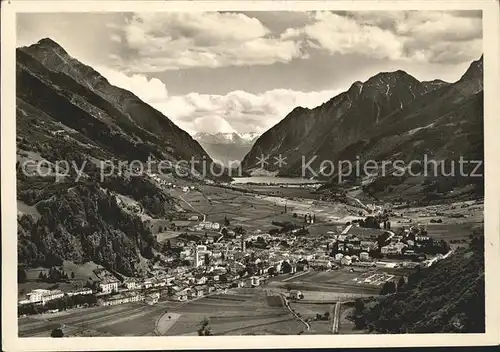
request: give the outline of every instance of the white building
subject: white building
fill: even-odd
[[[84,295],[88,295],[93,293],[92,289],[88,288],[82,288],[82,289],[74,291],[71,291],[66,294],[69,296]]]
[[[346,255],[341,258],[341,264],[344,265],[351,265],[352,261],[352,258],[350,256]]]
[[[139,289],[141,285],[140,284],[137,280],[131,279],[126,281],[125,280],[125,284],[126,288],[130,290]]]
[[[200,222],[199,225],[201,228],[207,229],[211,229],[212,225],[212,222],[208,221],[203,221],[205,222]]]
[[[193,265],[196,269],[197,268],[204,265],[205,263],[205,254],[209,254],[205,245],[197,245],[194,252]]]
[[[44,304],[49,301],[64,297],[64,293],[62,291],[58,290],[57,290],[35,289],[33,290],[27,294],[28,298],[31,303],[40,303]]]
[[[101,300],[100,303],[101,305],[106,306],[116,305],[134,302],[144,301],[144,297],[142,294],[138,294],[129,292],[125,292],[125,293],[118,294],[114,296],[110,296],[109,298]]]
[[[116,292],[118,291],[118,287],[119,281],[115,279],[111,278],[109,278],[102,280],[99,284],[99,286],[103,293],[107,293]]]
[[[183,260],[190,256],[191,255],[191,251],[190,249],[186,249],[180,252],[180,259]]]
[[[259,286],[260,284],[260,278],[255,276],[254,276],[250,278],[251,284],[251,285],[255,286]]]
[[[145,302],[150,305],[152,305],[158,303],[160,297],[160,293],[156,292],[154,293],[148,294],[145,298]]]

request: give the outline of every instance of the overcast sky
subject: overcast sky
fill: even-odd
[[[348,88],[356,80],[364,81],[379,72],[402,69],[420,80],[442,79],[451,82],[459,79],[471,62],[482,55],[482,17],[480,11],[336,12],[281,12],[117,13],[31,14],[17,14],[17,46],[29,45],[45,37],[50,37],[64,47],[69,54],[99,71],[113,84],[130,90],[163,113],[188,132],[263,132],[283,118],[296,106],[315,107]]]

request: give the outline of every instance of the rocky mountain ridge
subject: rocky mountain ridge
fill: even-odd
[[[448,160],[455,159],[460,154],[471,160],[482,160],[483,117],[482,103],[483,75],[481,58],[473,62],[458,82],[450,83],[439,81],[421,82],[403,71],[383,72],[373,76],[365,82],[354,82],[348,90],[313,109],[295,108],[282,120],[260,136],[242,162],[244,170],[251,172],[258,169],[257,160],[262,155],[286,157],[286,165],[278,169],[276,165],[266,166],[271,171],[277,171],[279,176],[313,177],[331,181],[331,185],[337,183],[339,170],[329,174],[319,173],[325,160],[337,166],[339,161],[372,160],[378,162],[400,159],[406,162],[417,159],[421,161],[424,155]],[[350,181],[372,182],[376,179],[366,180],[366,174],[351,175]],[[406,182],[408,178],[395,180],[386,178],[386,182],[398,185]],[[470,180],[471,186],[481,192],[478,179]],[[378,196],[382,196],[387,189],[376,187]]]
[[[30,46],[18,48],[16,52],[16,98],[17,182],[18,214],[18,262],[31,267],[59,265],[64,260],[80,263],[92,261],[110,270],[129,276],[146,275],[160,249],[155,237],[159,225],[178,212],[179,203],[145,173],[156,172],[154,161],[165,160],[175,165],[176,161],[194,159],[212,161],[204,149],[187,133],[175,125],[172,121],[130,92],[112,85],[94,69],[73,58],[60,46],[47,37]],[[43,174],[32,168],[25,168],[26,161],[43,164]],[[55,166],[65,164],[72,166],[59,174],[54,174]],[[197,170],[185,169],[183,173],[189,178],[196,177]],[[175,171],[173,166],[162,171],[166,173]],[[148,160],[152,161],[153,168],[148,170]],[[144,172],[135,172],[140,164]]]

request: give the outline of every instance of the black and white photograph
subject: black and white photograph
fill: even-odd
[[[498,248],[498,209],[490,202],[493,216],[485,216],[490,197],[498,197],[498,187],[486,185],[497,177],[488,170],[496,136],[484,142],[498,111],[486,108],[484,97],[496,76],[487,74],[486,63],[498,66],[498,52],[486,40],[486,1],[475,2],[476,7],[414,9],[353,7],[267,8],[257,3],[237,11],[221,2],[219,8],[169,7],[158,10],[139,9],[77,11],[39,10],[16,11],[12,48],[12,117],[3,111],[10,101],[2,99],[2,156],[6,147],[13,162],[2,164],[2,179],[8,171],[15,181],[2,184],[2,220],[11,223],[8,268],[17,279],[9,288],[12,301],[10,323],[22,350],[36,349],[36,342],[90,341],[94,338],[137,337],[168,344],[177,337],[188,337],[202,349],[217,337],[282,337],[307,341],[349,338],[352,344],[379,335],[404,335],[417,340],[444,333],[450,341],[497,334],[494,279]],[[6,119],[10,120],[10,142],[4,141]]]

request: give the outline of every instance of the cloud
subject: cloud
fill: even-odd
[[[293,40],[283,40],[276,36],[256,18],[239,13],[199,12],[166,12],[164,13],[140,13],[133,16],[122,30],[124,43],[123,58],[116,63],[124,69],[130,71],[153,72],[198,67],[214,67],[253,65],[266,65],[278,62],[288,62],[295,58],[301,58],[304,54],[301,50],[301,43]]]
[[[160,102],[164,101],[168,99],[168,92],[165,84],[159,78],[149,78],[141,74],[136,74],[128,75],[113,69],[101,66],[99,66],[95,69],[108,80],[110,84],[114,85],[132,92],[142,100],[149,103]]]
[[[116,34],[112,34],[110,37],[110,41],[111,40],[115,42],[121,43],[122,41],[122,40],[121,36]]]
[[[167,115],[182,128],[191,133],[200,132],[257,132],[262,133],[284,118],[292,110],[298,106],[313,108],[322,104],[338,94],[340,90],[326,90],[314,92],[304,92],[285,89],[276,89],[257,94],[255,94],[239,90],[223,95],[216,95],[192,93],[182,96],[170,97],[166,102],[153,105]]]
[[[257,94],[251,93],[241,90],[232,91],[224,95],[191,93],[184,95],[169,96],[166,85],[160,80],[156,78],[149,78],[141,74],[128,75],[106,67],[98,67],[97,71],[107,78],[110,83],[117,86],[131,91],[144,101],[163,113],[181,128],[192,134],[199,132],[264,132],[282,119],[297,106],[312,108],[318,106],[332,98],[341,92],[340,90],[325,90],[309,92],[304,92],[287,89],[275,89]]]
[[[318,12],[316,15],[316,22],[311,25],[305,26],[302,30],[305,35],[318,43],[319,46],[333,53],[346,54],[350,54],[355,53],[377,58],[382,58],[397,59],[401,56],[403,44],[396,35],[390,31],[382,29],[376,26],[360,24],[353,20],[330,12]]]
[[[322,49],[334,54],[357,54],[380,59],[405,60],[438,63],[458,63],[472,60],[478,56],[482,51],[480,44],[482,40],[482,22],[481,13],[474,12],[416,11],[361,11],[357,12],[315,12],[315,22],[299,28],[290,28],[283,32],[282,38],[290,40],[311,40],[313,47]]]

